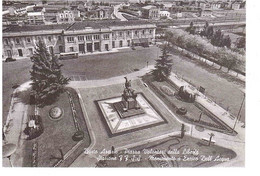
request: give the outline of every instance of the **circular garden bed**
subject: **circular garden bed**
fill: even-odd
[[[60,120],[62,118],[63,114],[63,109],[59,108],[61,107],[54,106],[56,107],[51,108],[49,112],[49,116],[51,120]]]

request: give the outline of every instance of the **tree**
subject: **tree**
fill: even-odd
[[[194,35],[196,31],[196,28],[193,24],[193,22],[191,22],[189,27],[186,28],[186,31],[189,32],[189,33]]]
[[[61,70],[62,65],[58,63],[58,59],[57,58],[54,54],[50,54],[47,49],[45,44],[41,40],[36,44],[35,51],[34,55],[30,58],[33,63],[30,73],[32,82],[32,90],[31,94],[35,97],[35,103],[40,107],[42,107],[53,102],[64,90],[64,85],[68,84],[69,78],[66,78],[62,75]]]
[[[211,44],[215,46],[222,47],[224,43],[223,42],[223,33],[222,35],[221,30],[217,30],[211,39]]]
[[[237,48],[245,48],[246,46],[246,42],[245,37],[241,37],[236,44]]]
[[[231,46],[231,40],[229,36],[229,35],[223,38],[223,45],[227,47],[228,48],[232,47]]]
[[[163,81],[170,76],[171,71],[172,67],[172,59],[170,59],[168,58],[172,55],[169,54],[169,44],[167,43],[168,44],[164,44],[161,49],[162,55],[161,54],[160,59],[156,59],[155,69],[152,72],[152,73],[155,77],[155,79],[159,81]]]
[[[203,29],[200,33],[201,36],[204,36],[208,38],[209,39],[213,37],[214,31],[214,30],[212,26],[209,26],[208,22],[206,22]]]

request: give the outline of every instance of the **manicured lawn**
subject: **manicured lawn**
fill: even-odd
[[[159,50],[158,48],[153,46],[148,48],[139,47],[138,46],[136,50],[126,49],[117,53],[113,53],[96,55],[80,56],[80,59],[67,60],[63,60],[62,63],[64,65],[62,69],[66,75],[70,76],[71,75],[86,75],[88,80],[99,79],[103,79],[126,74],[134,71],[134,69],[140,69],[146,67],[147,61],[149,61],[149,64],[153,64],[155,59],[157,58],[157,54]]]
[[[126,151],[121,151],[114,156],[118,159],[115,161],[106,161],[107,167],[161,167],[165,164],[171,167],[210,167],[232,159],[236,157],[236,153],[229,149],[225,148],[215,145],[208,146],[203,143],[199,140],[188,136],[186,136],[182,139],[174,137],[161,140],[137,147],[128,149],[134,151],[139,151],[141,154],[129,154],[124,152]],[[181,159],[176,161],[171,160],[165,161],[166,160],[159,161],[154,159],[156,158],[170,158],[173,157]],[[144,153],[144,148],[147,151],[155,151],[160,152],[164,151],[164,154],[162,155],[154,153]],[[195,152],[192,154],[184,153],[186,149]],[[214,161],[219,155],[223,159]],[[136,161],[137,157],[142,159],[140,161]],[[211,160],[207,161],[206,158],[209,159],[210,156]],[[179,151],[179,153],[175,152],[175,154],[173,151]],[[172,153],[167,152],[172,151]],[[120,161],[118,160],[123,159]],[[154,156],[154,158],[151,157]]]
[[[25,141],[25,154],[31,156],[32,144],[34,143],[38,143],[38,167],[52,167],[57,163],[59,159],[51,159],[52,156],[57,157],[61,156],[59,149],[62,149],[62,152],[65,154],[77,144],[77,142],[72,140],[72,136],[76,131],[72,115],[72,111],[69,103],[68,94],[64,92],[52,105],[43,107],[39,109],[39,114],[42,118],[44,127],[44,133],[37,138],[30,141]],[[72,95],[78,117],[79,124],[85,135],[83,142],[76,151],[71,154],[71,156],[62,163],[62,166],[69,166],[76,158],[80,153],[82,153],[84,148],[90,145],[90,139],[81,108],[75,90],[69,88],[69,90]],[[61,119],[56,121],[49,118],[49,109],[56,106],[60,107],[63,111],[63,115]],[[32,163],[31,157],[25,156],[26,160],[24,162],[24,166],[31,166],[31,161]]]

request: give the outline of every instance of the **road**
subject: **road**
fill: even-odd
[[[122,21],[129,21],[127,19],[123,17],[121,12],[119,12],[119,8],[121,7],[121,4],[117,5],[115,5],[114,8],[114,14],[116,17],[117,18],[121,20]]]

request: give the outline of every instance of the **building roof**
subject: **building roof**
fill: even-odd
[[[6,32],[7,34],[7,32],[11,33],[16,32],[23,32],[36,31],[53,30],[57,30],[61,29],[59,30],[65,29],[71,25],[72,24],[56,24],[54,25],[35,25],[19,26],[8,26],[4,31],[3,29],[4,34]]]
[[[113,20],[103,20],[101,21],[90,21],[80,22],[76,22],[67,29],[67,30],[71,31],[72,30],[82,30],[89,27],[90,28],[95,28],[93,29],[102,28],[106,28],[114,26],[129,26],[138,24],[153,24],[149,22],[148,21],[138,20],[125,21]],[[141,21],[141,23],[139,22]]]
[[[149,6],[145,6],[141,8],[145,9],[150,10],[148,9],[156,8],[156,6],[151,5],[147,5]]]
[[[20,26],[14,25],[16,26],[8,26],[5,30],[4,28],[3,33],[9,33],[22,32],[39,31],[43,31],[60,30],[71,31],[82,30],[88,28],[98,29],[101,28],[106,28],[116,26],[129,26],[142,24],[143,25],[150,24],[154,24],[144,20],[118,21],[120,20],[102,20],[100,21],[92,21],[74,22],[73,24],[65,23],[67,24],[62,24],[42,25],[34,25]]]

